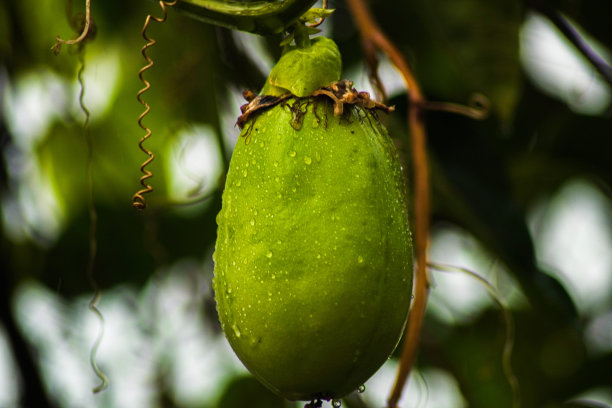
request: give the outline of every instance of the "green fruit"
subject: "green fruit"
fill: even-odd
[[[220,320],[227,339],[240,359],[256,378],[278,394],[292,400],[303,400],[340,398],[364,383],[389,357],[401,336],[410,303],[412,279],[412,247],[404,182],[394,145],[375,114],[358,106],[350,106],[341,117],[334,117],[332,102],[324,98],[292,98],[255,115],[247,124],[235,148],[227,177],[222,209],[218,216],[214,287]]]

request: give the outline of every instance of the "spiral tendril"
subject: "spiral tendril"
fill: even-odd
[[[149,178],[153,177],[153,173],[145,168],[155,159],[154,153],[144,146],[144,142],[151,136],[152,132],[149,128],[142,123],[143,120],[151,110],[149,104],[141,97],[151,87],[150,82],[143,78],[143,74],[154,66],[154,62],[147,54],[147,49],[156,44],[155,40],[147,36],[146,32],[151,20],[160,23],[166,22],[167,12],[166,7],[175,5],[178,0],[170,1],[166,1],[160,0],[159,2],[162,12],[162,17],[156,17],[149,14],[146,18],[142,31],[142,36],[147,43],[142,47],[141,52],[147,63],[138,73],[138,77],[144,86],[137,94],[137,99],[145,108],[139,117],[137,122],[139,126],[145,133],[138,143],[139,149],[149,157],[141,164],[140,169],[142,175],[140,179],[140,183],[143,188],[134,194],[132,198],[132,203],[133,207],[139,210],[145,210],[147,203],[144,194],[152,192],[154,188],[146,182]]]
[[[108,387],[108,378],[99,367],[96,360],[97,352],[104,336],[105,320],[97,305],[101,299],[102,295],[94,275],[95,260],[97,255],[97,228],[98,218],[96,209],[94,203],[93,178],[93,143],[91,135],[88,128],[90,113],[85,104],[84,99],[85,89],[83,75],[85,68],[85,61],[82,51],[79,55],[80,65],[77,75],[77,79],[80,86],[79,101],[79,105],[84,115],[83,127],[87,146],[87,170],[88,192],[88,200],[90,227],[89,230],[89,253],[87,267],[87,275],[90,285],[94,292],[88,306],[89,310],[96,315],[100,323],[100,329],[97,337],[90,351],[90,365],[101,382],[92,391],[95,393],[102,391]]]

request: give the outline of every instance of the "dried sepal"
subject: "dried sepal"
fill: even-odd
[[[374,110],[381,110],[387,113],[394,111],[395,107],[386,105],[371,98],[368,92],[359,92],[353,86],[353,81],[344,79],[333,83],[327,87],[323,87],[315,91],[309,96],[297,99],[324,97],[331,99],[334,105],[334,116],[338,117],[344,113],[344,104],[360,106],[365,109]],[[236,124],[241,130],[252,116],[264,110],[279,104],[294,96],[289,92],[279,96],[265,95],[257,95],[249,90],[244,90],[243,95],[247,103],[240,107],[242,113],[238,118]]]

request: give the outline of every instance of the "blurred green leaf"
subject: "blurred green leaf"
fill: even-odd
[[[519,58],[519,42],[518,32],[521,21],[521,5],[515,1],[505,0],[494,2],[474,0],[423,0],[408,2],[376,2],[385,30],[411,60],[418,77],[430,98],[466,104],[473,93],[482,93],[490,99],[494,113],[506,121],[510,120],[520,94],[521,76]]]

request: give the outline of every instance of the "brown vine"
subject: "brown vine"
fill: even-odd
[[[147,54],[147,49],[156,44],[155,40],[147,36],[146,32],[151,20],[160,23],[166,22],[167,12],[166,7],[175,5],[178,0],[170,1],[166,1],[160,0],[159,2],[162,12],[162,17],[156,17],[149,14],[146,18],[142,31],[142,36],[147,43],[142,47],[141,52],[148,64],[139,70],[138,76],[144,87],[137,92],[137,99],[145,108],[137,120],[138,126],[146,133],[139,141],[138,145],[141,151],[149,157],[141,164],[140,169],[142,175],[139,181],[142,188],[133,195],[132,200],[133,207],[139,210],[144,210],[147,205],[144,195],[153,191],[153,187],[146,182],[149,178],[153,177],[153,173],[145,168],[155,159],[154,153],[144,146],[144,142],[150,137],[152,133],[151,129],[145,126],[142,122],[150,111],[150,105],[141,97],[145,92],[150,89],[151,85],[142,75],[154,66],[154,62]]]
[[[427,251],[429,242],[430,220],[430,195],[429,172],[426,144],[426,129],[423,115],[426,110],[439,110],[463,115],[476,119],[484,119],[489,113],[489,103],[485,96],[476,95],[468,106],[445,102],[431,102],[426,100],[408,62],[394,44],[388,39],[374,20],[363,0],[346,0],[361,35],[364,56],[376,89],[383,89],[377,70],[378,63],[376,52],[380,50],[385,54],[400,73],[404,81],[409,100],[408,109],[408,123],[411,137],[414,195],[415,241],[416,263],[413,293],[414,297],[405,331],[404,343],[394,384],[387,402],[388,408],[396,408],[415,360],[429,292],[429,281]]]
[[[361,34],[363,47],[366,60],[370,66],[370,71],[376,78],[377,66],[376,51],[380,50],[386,54],[403,77],[409,97],[408,117],[412,143],[413,179],[415,192],[414,196],[416,269],[413,293],[414,297],[409,316],[397,375],[387,403],[389,408],[396,408],[414,362],[420,338],[420,334],[426,308],[429,289],[429,280],[427,268],[427,252],[430,224],[430,198],[429,173],[426,146],[426,131],[422,113],[425,100],[419,86],[407,62],[400,52],[383,33],[374,20],[363,0],[347,0],[349,8]]]

